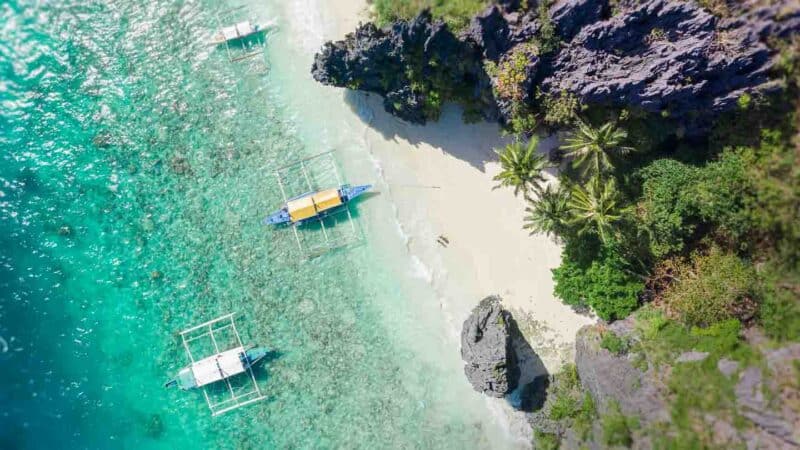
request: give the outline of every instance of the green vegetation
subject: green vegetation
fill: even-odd
[[[513,187],[515,196],[521,191],[526,198],[530,191],[541,192],[545,180],[542,174],[543,170],[551,165],[544,155],[537,153],[538,137],[533,136],[525,146],[518,140],[505,146],[502,151],[494,150],[499,155],[502,171],[493,178],[500,183],[497,187]]]
[[[664,298],[667,308],[672,311],[685,323],[692,325],[708,326],[732,318],[746,320],[754,317],[757,307],[755,296],[755,288],[757,284],[757,277],[754,269],[733,254],[726,254],[715,247],[707,254],[695,253],[688,264],[679,264],[675,276],[677,280],[665,291]]]
[[[496,95],[501,98],[510,100],[516,104],[521,104],[525,95],[523,84],[526,78],[527,68],[531,61],[531,57],[537,54],[536,47],[531,44],[523,44],[517,46],[495,66],[489,60],[487,70],[495,79],[494,90]]]
[[[720,445],[713,434],[713,428],[706,424],[707,417],[721,418],[739,426],[742,422],[738,415],[734,387],[738,379],[736,372],[727,377],[717,366],[722,358],[738,363],[739,370],[745,367],[763,366],[761,354],[741,338],[742,323],[735,319],[730,319],[705,328],[685,325],[677,321],[668,319],[660,309],[647,307],[636,313],[636,323],[640,339],[630,350],[646,356],[650,363],[658,367],[669,363],[669,370],[658,369],[669,375],[666,381],[669,392],[671,423],[667,426],[662,426],[650,431],[656,448],[716,448]],[[704,360],[679,363],[675,363],[675,357],[686,351],[708,352],[708,356]]]
[[[618,404],[612,402],[608,411],[601,416],[601,423],[603,432],[602,439],[603,443],[608,446],[622,446],[629,447],[632,443],[632,431],[638,427],[638,421],[634,418],[628,417],[622,414]]]
[[[560,45],[560,39],[556,31],[555,26],[549,16],[549,7],[551,2],[547,0],[538,1],[537,16],[540,22],[540,27],[537,35],[533,41],[538,49],[538,54],[543,55],[551,53],[558,49]]]
[[[545,189],[540,192],[537,200],[528,199],[529,207],[525,208],[528,214],[525,218],[525,223],[524,228],[530,230],[530,234],[540,233],[558,235],[562,234],[568,227],[567,221],[569,216],[569,209],[568,205],[569,197],[569,193],[561,188],[554,188],[548,184]]]
[[[598,316],[606,320],[612,320],[624,318],[638,307],[638,295],[645,285],[638,276],[632,275],[616,246],[610,245],[602,247],[597,256],[587,263],[575,258],[572,253],[584,251],[580,248],[576,248],[568,242],[563,255],[561,266],[553,270],[555,285],[554,293],[566,303],[578,307],[592,307]]]
[[[623,354],[627,352],[628,348],[628,342],[622,338],[612,331],[608,331],[603,332],[600,344],[601,348],[603,348],[618,356]]]
[[[567,364],[555,375],[554,380],[548,390],[545,408],[548,418],[555,421],[568,421],[574,430],[585,438],[591,431],[591,425],[597,415],[594,402],[590,394],[582,391],[576,367],[574,364]]]
[[[566,151],[565,156],[573,159],[573,165],[582,169],[585,176],[596,177],[613,168],[612,156],[622,156],[633,150],[629,147],[622,145],[627,137],[627,132],[619,128],[613,122],[608,122],[597,128],[591,126],[584,121],[578,120],[578,129],[565,139],[566,144],[561,148]]]
[[[457,31],[467,26],[474,15],[491,3],[486,0],[373,0],[377,23],[382,26],[398,19],[409,19],[414,17],[422,10],[426,8],[430,9],[434,17],[443,19],[453,30]]]
[[[643,194],[637,206],[638,220],[643,233],[649,238],[650,251],[654,257],[659,258],[683,251],[685,244],[694,234],[699,221],[692,196],[687,192],[687,188],[695,182],[697,169],[672,159],[660,159],[645,167],[639,174],[643,181],[642,186]]]
[[[539,450],[558,450],[560,447],[560,440],[557,434],[551,433],[545,433],[535,430],[534,433],[534,440],[535,446],[533,447]]]
[[[577,235],[594,234],[604,243],[608,242],[613,236],[615,223],[621,220],[621,211],[618,206],[619,202],[619,196],[614,179],[608,179],[603,182],[596,176],[583,186],[577,184],[573,186],[568,206],[572,214],[569,224],[576,226]]]

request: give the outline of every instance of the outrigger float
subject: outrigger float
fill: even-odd
[[[265,347],[245,346],[242,342],[234,320],[234,314],[228,314],[180,332],[182,343],[190,360],[190,365],[180,370],[177,376],[165,383],[165,387],[176,386],[183,390],[201,389],[211,413],[215,416],[266,398],[261,392],[252,369],[270,353]],[[199,359],[195,358],[189,346],[203,338],[209,338],[215,354]],[[209,389],[224,384],[224,394],[227,399],[217,402],[212,402]],[[243,379],[247,380],[244,387],[234,383],[234,378],[239,381]],[[220,349],[221,342],[231,344],[230,348]],[[253,386],[248,390],[247,385]]]
[[[264,219],[264,223],[274,225],[289,224],[298,226],[310,219],[322,219],[332,212],[351,201],[370,189],[372,185],[363,185],[351,186],[346,184],[341,187],[306,193],[288,200],[281,208]]]

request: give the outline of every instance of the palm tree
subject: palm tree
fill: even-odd
[[[578,234],[596,233],[602,242],[607,242],[613,231],[613,224],[621,219],[622,213],[618,206],[618,194],[613,177],[602,183],[599,177],[595,176],[583,187],[579,185],[573,186],[568,204],[572,217],[568,223],[578,226]]]
[[[494,188],[510,186],[514,188],[514,194],[518,195],[521,190],[526,197],[529,190],[532,189],[537,192],[541,191],[541,187],[545,180],[541,172],[551,165],[546,157],[536,152],[538,144],[538,138],[534,135],[524,148],[520,142],[516,141],[505,146],[502,151],[494,150],[499,155],[502,171],[494,177],[494,181],[499,181],[499,185]]]
[[[528,199],[529,205],[525,210],[528,214],[525,218],[525,224],[522,228],[530,230],[530,234],[543,233],[549,236],[550,234],[559,235],[565,228],[570,217],[570,211],[568,206],[569,196],[569,192],[560,187],[553,189],[549,184],[540,194],[538,200]]]
[[[617,128],[615,124],[611,122],[606,123],[598,128],[594,128],[583,121],[578,119],[578,128],[565,140],[567,144],[560,147],[566,151],[565,156],[574,158],[573,163],[574,167],[582,167],[584,175],[598,176],[605,171],[614,168],[610,157],[627,154],[632,151],[632,148],[620,145],[627,137],[627,131]]]

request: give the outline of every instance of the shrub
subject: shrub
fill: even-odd
[[[496,96],[516,102],[521,102],[526,94],[523,84],[527,77],[527,68],[534,53],[534,47],[528,44],[521,44],[514,48],[509,55],[505,56],[496,66],[494,84]]]
[[[607,412],[601,416],[601,422],[603,433],[603,443],[608,446],[622,446],[629,447],[632,443],[632,429],[637,426],[636,420],[622,415],[618,403],[612,402]]]
[[[698,177],[698,169],[671,159],[661,159],[655,161],[640,171],[639,176],[642,180],[642,196],[638,204],[637,213],[640,226],[649,238],[651,254],[657,258],[682,251],[688,238],[694,234],[697,224],[697,210],[687,188],[693,184]]]
[[[547,433],[536,430],[534,432],[534,447],[538,450],[558,450],[560,447],[560,440],[557,434],[551,433]]]
[[[580,260],[580,256],[576,258],[570,252],[571,248],[569,244],[563,253],[561,266],[553,270],[553,276],[555,283],[554,293],[567,304],[578,307],[590,307],[604,320],[614,320],[624,318],[638,307],[638,294],[643,289],[644,285],[640,278],[630,273],[626,262],[612,246],[607,246],[602,248],[599,255],[586,266]]]
[[[538,106],[543,114],[543,121],[546,125],[553,126],[567,126],[573,124],[577,118],[577,114],[581,107],[579,100],[576,96],[565,91],[563,91],[557,95],[550,95],[537,91],[536,98],[538,102]]]
[[[560,45],[560,39],[557,33],[554,25],[550,17],[548,8],[550,1],[540,1],[537,9],[537,13],[540,24],[538,33],[534,40],[538,49],[538,54],[542,55],[550,53],[558,49]]]
[[[738,318],[746,320],[752,317],[756,310],[755,297],[755,289],[757,278],[754,269],[733,254],[727,254],[716,248],[712,248],[708,254],[695,253],[690,263],[680,267],[676,282],[665,292],[664,297],[667,307],[687,324],[704,326],[711,325],[730,318]]]
[[[573,417],[579,412],[579,402],[575,397],[566,393],[561,395],[557,395],[550,408],[550,418],[553,420],[560,420]]]
[[[628,345],[627,341],[620,337],[612,331],[605,331],[602,335],[600,346],[605,349],[618,356],[626,353],[628,349]]]
[[[486,0],[453,0],[443,1],[421,0],[373,0],[377,23],[382,26],[398,19],[409,19],[413,17],[425,8],[430,8],[434,17],[441,18],[455,31],[462,29],[468,25],[472,17],[487,6],[490,2]]]
[[[740,244],[740,248],[746,248],[748,241],[746,237],[753,228],[753,224],[746,206],[752,197],[755,188],[751,176],[748,172],[748,168],[754,163],[754,158],[751,152],[743,151],[724,151],[719,160],[708,164],[700,170],[698,179],[690,188],[689,194],[703,220],[716,225],[718,233]]]
[[[792,272],[783,275],[777,267],[768,267],[764,272],[765,280],[762,291],[762,302],[759,313],[759,320],[768,336],[780,342],[787,341],[800,341],[800,300],[798,300],[798,292],[800,292],[800,274]]]

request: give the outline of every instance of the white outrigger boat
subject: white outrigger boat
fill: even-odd
[[[213,45],[234,44],[239,43],[249,38],[253,38],[259,36],[269,29],[275,26],[275,21],[269,21],[263,24],[253,23],[248,20],[229,26],[222,27],[218,32],[213,35],[209,41],[209,45]]]
[[[213,416],[265,399],[260,389],[252,368],[271,353],[264,347],[244,347],[234,321],[234,314],[228,314],[187,329],[180,332],[182,343],[190,361],[190,365],[181,369],[176,376],[165,383],[165,387],[177,386],[183,390],[198,389],[202,391],[208,406]],[[202,339],[207,340],[205,348],[213,348],[215,354],[197,359],[190,348]],[[220,401],[212,401],[212,397],[219,397],[220,392],[225,398]],[[227,344],[231,347],[220,347]]]

